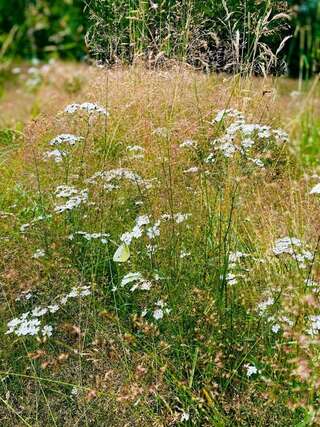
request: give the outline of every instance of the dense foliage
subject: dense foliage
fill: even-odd
[[[157,1],[145,0],[18,0],[11,2],[0,0],[0,56],[43,57],[52,55],[79,59],[87,53],[87,48],[98,58],[110,63],[126,60],[130,62],[137,57],[142,57],[150,62],[158,64],[169,58],[180,59],[201,68],[237,72],[241,71],[261,74],[285,72],[284,61],[288,64],[290,75],[308,77],[319,70],[320,56],[320,3],[316,0],[290,0],[286,1],[270,0],[179,0],[161,0]],[[84,40],[86,34],[86,46]]]
[[[39,57],[44,57],[49,55],[58,55],[62,57],[72,57],[78,59],[83,56],[85,52],[84,37],[86,25],[86,21],[83,11],[83,0],[17,0],[13,2],[5,0],[0,0],[0,42],[3,52],[11,56],[21,56],[26,58]]]
[[[91,26],[88,39],[90,48],[101,57],[109,62],[126,59],[130,61],[141,55],[156,62],[165,58],[179,58],[197,66],[219,70],[232,71],[248,70],[263,73],[279,67],[274,54],[288,28],[287,16],[278,14],[286,11],[286,2],[270,0],[261,2],[258,6],[256,1],[231,0],[219,2],[215,0],[204,1],[194,0],[173,1],[166,0],[156,3],[139,0],[134,0],[129,2],[92,0],[89,7]]]
[[[307,77],[315,73],[320,71],[320,2],[317,0],[309,0],[305,1],[297,0],[289,0],[289,5],[293,8],[294,14],[293,23],[294,35],[293,40],[290,46],[288,58],[289,58],[290,70],[291,74],[297,76],[299,72],[301,75]]]

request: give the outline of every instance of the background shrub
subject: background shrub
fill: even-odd
[[[303,1],[299,0],[289,0],[289,5],[292,9],[293,13],[293,17],[292,26],[294,34],[288,53],[288,61],[290,74],[293,76],[308,77],[320,71],[320,2],[317,0],[307,0]]]
[[[320,70],[320,4],[318,0],[289,0],[285,1],[271,0],[149,0],[18,0],[11,2],[0,0],[0,57],[44,58],[50,56],[79,59],[87,55],[87,49],[97,58],[109,64],[124,61],[130,63],[136,58],[142,58],[152,64],[158,65],[169,59],[181,60],[199,68],[231,72],[248,72],[257,74],[282,73],[288,70],[291,76],[303,78],[308,77]]]
[[[34,57],[42,58],[46,56],[54,54],[63,57],[81,58],[85,52],[84,37],[86,25],[86,21],[83,11],[83,0],[17,0],[13,2],[5,0],[0,0],[0,44],[6,47],[6,55],[13,56],[17,56],[29,58]]]

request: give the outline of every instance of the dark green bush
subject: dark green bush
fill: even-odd
[[[4,0],[0,0],[0,45],[6,45],[6,56],[17,56],[29,58],[34,57],[42,58],[51,54],[67,57],[79,58],[83,55],[85,50],[84,41],[84,36],[86,28],[86,21],[83,11],[83,0],[16,0],[12,1]]]
[[[289,71],[291,76],[307,78],[320,71],[320,0],[289,0],[289,5],[292,9],[293,13],[292,27],[294,31],[288,54]]]

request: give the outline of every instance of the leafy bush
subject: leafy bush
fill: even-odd
[[[82,12],[83,8],[83,0],[18,0],[14,2],[9,2],[6,0],[0,0],[0,42],[6,46],[6,54],[11,56],[34,57],[43,57],[49,54],[53,54],[65,57],[71,57],[80,58],[84,53],[84,44],[83,40],[85,29],[85,18]]]
[[[294,76],[308,77],[315,73],[320,71],[320,2],[317,0],[307,0],[303,1],[299,0],[289,0],[289,4],[292,8],[294,13],[293,22],[294,36],[290,46],[288,58],[290,74]]]

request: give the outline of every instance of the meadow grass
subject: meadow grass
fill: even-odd
[[[168,70],[151,71],[141,66],[103,69],[81,65],[56,63],[27,72],[26,64],[6,88],[0,103],[0,170],[2,186],[0,205],[1,284],[0,419],[3,426],[302,426],[319,424],[318,395],[319,295],[319,195],[309,193],[319,183],[319,84],[315,81],[298,93],[296,82],[280,78],[261,79],[201,74],[179,64]]]

